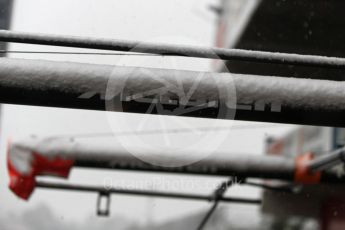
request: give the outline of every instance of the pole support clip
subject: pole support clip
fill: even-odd
[[[97,215],[100,216],[104,217],[108,217],[110,213],[110,207],[111,199],[110,194],[109,192],[101,191],[98,196],[97,201]]]

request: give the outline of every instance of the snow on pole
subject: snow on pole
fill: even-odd
[[[233,119],[271,122],[292,123],[319,125],[345,126],[345,82],[321,80],[233,74],[227,73],[216,73],[134,67],[129,67],[35,60],[0,58],[0,102],[3,103],[101,110],[183,116],[225,119]],[[157,108],[149,110],[152,103]]]
[[[10,177],[10,189],[17,195],[23,199],[28,199],[34,190],[36,185],[36,176],[46,175],[51,176],[68,177],[69,172],[73,166],[80,167],[125,170],[132,170],[173,173],[193,174],[227,176],[232,176],[262,178],[272,178],[289,180],[293,179],[294,161],[279,157],[263,156],[228,155],[227,160],[210,157],[193,164],[181,167],[166,167],[151,165],[140,160],[135,157],[125,148],[122,145],[111,140],[102,140],[98,139],[90,141],[89,139],[81,138],[55,137],[45,138],[29,137],[29,138],[11,142],[8,148],[8,169]],[[131,150],[138,148],[134,151],[141,151],[141,154],[153,154],[157,155],[161,154],[161,150],[146,150],[134,143]],[[194,152],[184,150],[183,154],[186,156],[192,156]],[[172,149],[177,155],[179,150]],[[203,151],[208,151],[200,148],[200,154]]]
[[[295,159],[278,156],[234,154],[222,150],[218,150],[211,156],[192,164],[180,167],[164,167],[150,164],[142,161],[131,154],[131,151],[140,152],[141,155],[153,154],[159,156],[162,150],[156,149],[145,149],[135,143],[132,145],[130,150],[111,139],[96,138],[91,141],[87,138],[80,138],[76,137],[54,137],[44,138],[32,137],[12,142],[8,148],[8,169],[10,177],[10,187],[13,192],[23,199],[28,199],[36,187],[36,177],[44,175],[52,176],[67,177],[72,167],[94,168],[124,170],[157,172],[198,175],[227,176],[233,176],[242,178],[278,179],[300,184],[337,183],[345,184],[345,175],[340,175],[333,171],[321,171],[313,172],[308,169],[308,163],[313,161],[309,152],[303,156],[299,155]],[[180,150],[172,149],[165,152],[172,151],[178,156],[192,156],[195,150]],[[177,161],[182,159],[171,158],[172,165],[177,159]],[[204,149],[200,149],[197,153],[203,154]],[[227,156],[221,158],[216,156]]]
[[[119,51],[127,51],[141,53],[184,56],[190,57],[207,58],[213,58],[225,60],[235,60],[268,63],[310,66],[345,69],[345,59],[341,58],[320,56],[294,54],[258,51],[235,49],[230,49],[207,47],[184,45],[158,44],[154,43],[143,43],[139,41],[134,41],[110,39],[71,36],[67,36],[19,32],[4,30],[0,30],[0,42],[8,42],[34,44],[80,48],[97,49]]]

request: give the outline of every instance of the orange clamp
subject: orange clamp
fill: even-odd
[[[295,167],[294,182],[304,184],[317,184],[320,182],[321,176],[321,172],[311,172],[308,168],[308,163],[314,158],[313,154],[310,152],[303,155],[301,155],[297,156],[295,162]]]

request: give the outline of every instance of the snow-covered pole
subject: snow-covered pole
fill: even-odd
[[[177,174],[205,175],[212,176],[232,176],[237,178],[274,179],[288,181],[292,183],[309,184],[327,183],[341,184],[345,183],[345,175],[339,175],[334,171],[312,171],[306,170],[304,173],[312,177],[312,180],[307,179],[303,176],[301,179],[296,173],[299,169],[299,165],[295,162],[297,160],[279,156],[273,156],[259,155],[255,156],[251,155],[235,154],[229,153],[226,159],[214,159],[208,158],[202,161],[189,165],[181,167],[161,167],[146,163],[132,156],[127,151],[127,153],[119,155],[114,154],[114,156],[108,158],[98,159],[95,153],[95,158],[91,159],[92,158],[77,157],[74,163],[75,167],[102,169],[125,170],[136,171],[155,172],[159,172]]]
[[[126,67],[49,61],[0,58],[0,102],[5,103],[69,108],[102,110],[141,113],[225,119],[233,119],[272,122],[310,124],[315,125],[345,126],[345,83],[333,81],[233,74],[227,73],[215,73],[135,67]]]
[[[133,152],[138,153],[142,156],[159,156],[163,150],[151,148],[147,149],[133,143],[129,149],[114,141],[114,139],[97,140],[75,136],[76,137],[59,137],[39,138],[34,136],[23,140],[15,141],[9,144],[8,155],[8,167],[10,178],[10,187],[16,194],[26,200],[33,191],[36,185],[36,176],[45,175],[67,177],[71,169],[75,167],[102,169],[139,171],[181,174],[235,177],[240,182],[247,178],[266,179],[276,179],[298,184],[345,183],[345,176],[331,170],[323,171],[313,171],[309,169],[309,164],[313,162],[313,158],[311,154],[299,155],[294,159],[280,156],[258,155],[233,154],[223,150],[219,150],[212,155],[194,163],[179,167],[169,167],[169,165],[174,166],[176,162],[180,162],[192,159],[195,150],[189,149],[180,150],[176,149],[168,149],[164,151],[169,154],[173,153],[181,157],[174,157],[164,163],[165,166],[151,164],[143,161],[131,154]],[[197,153],[204,155],[209,150],[201,149]],[[104,181],[107,185],[111,186],[112,181]],[[226,156],[226,158],[215,157],[215,156]],[[158,161],[153,159],[153,163]]]
[[[75,163],[75,167],[102,169],[128,170],[135,171],[157,172],[199,175],[224,176],[235,176],[241,178],[260,178],[262,179],[267,178],[272,179],[293,180],[294,168],[294,161],[292,160],[281,157],[263,156],[252,156],[237,154],[228,154],[227,160],[221,159],[206,159],[197,163],[180,167],[166,167],[158,166],[146,163],[134,157],[128,152],[120,155],[115,154],[107,159],[99,159],[94,155],[97,160],[93,159],[88,159],[81,156],[76,158]]]
[[[75,167],[103,169],[140,171],[152,172],[218,176],[234,176],[242,178],[264,178],[292,180],[294,176],[294,162],[285,158],[264,156],[246,156],[239,154],[234,155],[228,154],[227,160],[210,157],[196,163],[180,167],[166,167],[150,164],[142,161],[131,154],[131,151],[140,152],[141,155],[147,155],[151,154],[156,156],[161,153],[162,149],[144,149],[140,146],[132,145],[130,150],[115,142],[114,139],[107,140],[96,140],[90,141],[90,138],[66,137],[53,137],[45,138],[31,137],[26,139],[10,143],[8,151],[8,169],[10,177],[10,182],[9,186],[13,192],[23,199],[28,199],[36,187],[36,177],[44,175],[68,177],[70,170]],[[183,150],[183,155],[186,160],[191,159],[194,153],[194,150]],[[173,153],[182,155],[182,150],[172,149]],[[112,186],[113,181],[104,181],[106,187]],[[172,159],[169,161],[173,166],[176,160],[180,161],[184,158]],[[200,149],[197,153],[204,154],[206,150]]]
[[[118,40],[114,39],[95,38],[71,36],[65,36],[19,32],[4,30],[0,30],[0,41],[5,42],[21,43],[56,46],[82,48],[108,50],[155,54],[166,55],[172,55],[192,57],[203,58],[215,58],[225,60],[234,60],[267,63],[310,66],[332,68],[345,68],[345,59],[341,58],[318,56],[281,53],[277,53],[258,51],[234,49],[230,49],[207,47],[183,45],[160,44],[152,43],[144,43],[137,41]]]

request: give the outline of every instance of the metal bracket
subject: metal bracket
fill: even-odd
[[[110,206],[111,198],[109,193],[107,192],[100,192],[97,199],[97,215],[99,216],[108,217],[110,213]]]

